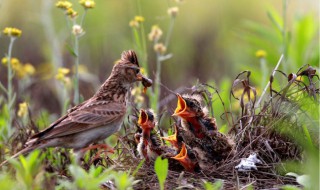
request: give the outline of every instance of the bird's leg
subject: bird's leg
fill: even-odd
[[[85,155],[83,154],[89,150],[96,149],[98,149],[98,152],[97,152],[92,160],[97,160],[95,159],[99,158],[101,153],[104,152],[114,153],[114,149],[108,145],[106,144],[95,144],[97,145],[92,145],[88,147],[84,148],[80,150],[80,154]],[[101,150],[102,149],[104,150]]]

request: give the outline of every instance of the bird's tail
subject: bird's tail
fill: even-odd
[[[36,146],[30,146],[28,147],[27,147],[21,150],[12,156],[8,159],[4,161],[0,164],[0,168],[4,165],[8,163],[9,160],[16,158],[20,155],[24,155],[32,151],[38,147]]]

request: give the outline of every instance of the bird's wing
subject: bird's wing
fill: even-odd
[[[108,124],[117,120],[123,118],[126,112],[126,108],[124,104],[117,103],[104,101],[105,102],[92,102],[91,104],[85,105],[72,112],[67,114],[63,119],[58,122],[57,125],[51,127],[51,129],[41,136],[41,139],[46,139],[59,137],[69,135],[75,134],[84,131],[89,130],[93,128]]]

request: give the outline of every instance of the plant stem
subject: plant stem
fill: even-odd
[[[169,42],[170,40],[174,25],[175,21],[175,17],[171,17],[171,18],[168,31],[165,41],[165,47],[168,49]]]
[[[155,84],[154,93],[155,91],[155,96],[156,100],[154,101],[156,104],[153,109],[155,109],[156,113],[160,113],[158,112],[159,110],[159,104],[160,106],[159,102],[161,90],[160,88],[161,76],[161,65],[160,56],[161,56],[159,52],[157,52],[156,57],[156,69]]]
[[[263,97],[270,85],[270,81],[269,81],[263,91],[260,97],[255,106],[256,109],[259,105]],[[274,77],[276,71],[280,65],[280,64],[282,61],[284,57],[284,55],[283,53],[280,57],[280,58],[277,64],[273,70],[272,74],[271,74],[270,78],[273,77]]]
[[[286,34],[287,20],[286,22],[287,18],[286,19],[287,11],[287,0],[284,0],[282,1],[283,5],[282,18],[283,20],[282,35],[282,39],[283,45],[282,43],[283,53],[285,60],[287,59],[287,42],[286,38],[287,38]],[[287,72],[288,68],[287,69],[287,64],[285,64],[287,63],[283,64],[284,68],[284,72]]]
[[[8,62],[8,71],[7,95],[8,109],[9,117],[8,126],[9,130],[10,130],[12,126],[13,116],[13,111],[12,107],[14,106],[14,98],[13,93],[12,80],[14,75],[12,71],[11,64],[11,58],[13,45],[16,38],[14,37],[10,37],[10,43],[9,45],[7,58]]]
[[[75,105],[79,104],[79,75],[78,71],[79,65],[79,37],[77,36],[75,36],[74,46],[75,60],[75,65],[74,82],[74,101],[73,101]]]
[[[267,80],[267,77],[268,69],[266,65],[266,59],[264,58],[260,58],[260,64],[262,73],[261,88],[261,90],[264,86]]]
[[[87,13],[87,9],[85,9],[84,14],[82,16],[80,24],[81,28],[83,26],[85,17]]]

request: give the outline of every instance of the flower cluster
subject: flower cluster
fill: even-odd
[[[63,68],[58,68],[58,72],[55,77],[55,78],[65,84],[69,83],[70,79],[70,78],[66,76],[66,75],[70,73],[70,69],[66,68],[61,67]]]
[[[61,9],[66,10],[72,7],[72,3],[71,3],[68,1],[59,1],[56,3],[56,7],[60,8]]]
[[[174,18],[178,15],[179,9],[178,7],[173,7],[169,8],[167,12],[168,12],[169,16],[173,17]]]
[[[95,7],[95,2],[92,0],[80,0],[79,3],[86,9],[91,9]]]
[[[32,64],[28,63],[23,64],[19,59],[15,58],[11,58],[11,60],[10,62],[13,70],[20,79],[24,78],[28,76],[34,75],[36,70]],[[1,59],[2,64],[7,65],[8,63],[8,59],[5,57]]]
[[[163,54],[166,52],[166,48],[164,44],[162,43],[156,43],[154,46],[154,51],[158,53]]]
[[[139,24],[145,21],[144,17],[140,16],[135,16],[134,19],[129,22],[129,26],[135,28],[137,28],[141,25]]]
[[[149,40],[152,41],[158,41],[162,35],[163,33],[161,29],[160,29],[158,25],[153,25],[151,31],[148,35]]]
[[[18,116],[21,117],[25,117],[28,113],[28,104],[25,102],[19,104],[19,109],[17,113]]]
[[[59,1],[56,3],[56,7],[57,7],[65,11],[65,14],[68,16],[70,16],[70,18],[74,18],[79,14],[73,9],[72,8],[72,3],[71,3],[68,1]]]
[[[11,27],[6,27],[3,31],[4,35],[6,35],[10,37],[20,37],[22,33],[23,32],[19,29]]]

